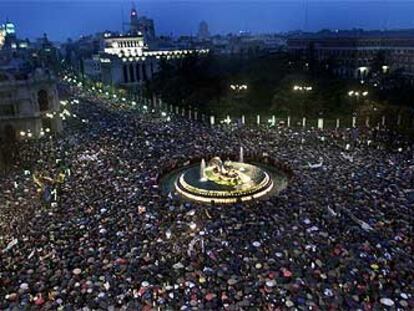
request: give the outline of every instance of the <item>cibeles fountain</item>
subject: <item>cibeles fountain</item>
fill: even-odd
[[[177,162],[171,167],[164,169],[165,174],[161,179],[161,188],[164,194],[170,197],[174,194],[183,200],[209,204],[228,204],[244,202],[266,198],[277,194],[287,186],[288,180],[292,172],[284,165],[278,161],[270,158],[264,153],[262,157],[255,155],[255,158],[245,157],[243,147],[240,147],[237,155],[233,161],[228,159],[229,155],[221,157],[217,156],[213,156],[197,160],[192,160],[181,163]],[[221,160],[225,157],[225,161]]]
[[[282,178],[276,178],[278,181],[275,186],[275,172],[262,165],[245,163],[244,158],[243,149],[241,146],[238,161],[232,161],[228,160],[224,161],[219,157],[214,157],[210,159],[202,159],[197,163],[174,172],[170,174],[168,191],[177,193],[183,198],[188,200],[209,203],[234,203],[248,201],[263,197],[279,189],[283,182],[279,182]]]

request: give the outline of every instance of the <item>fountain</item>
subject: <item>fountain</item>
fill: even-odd
[[[187,199],[208,203],[233,203],[251,200],[267,195],[272,190],[274,185],[273,181],[272,174],[262,167],[251,164],[240,162],[233,162],[229,160],[224,162],[218,157],[214,157],[206,163],[205,159],[201,160],[200,164],[189,167],[180,172],[176,177],[174,181],[174,188],[179,194]],[[241,146],[240,151],[240,160],[244,162],[243,155],[243,149]]]
[[[204,159],[202,159],[200,166],[200,181],[204,182],[207,181],[206,175],[205,174],[206,164]]]
[[[239,158],[239,162],[242,163],[244,162],[244,151],[242,145],[240,148]]]

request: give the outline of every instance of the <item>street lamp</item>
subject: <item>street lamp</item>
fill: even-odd
[[[309,92],[313,90],[313,87],[311,86],[304,85],[306,86],[300,85],[294,85],[293,87],[293,91],[296,92]]]
[[[348,92],[348,96],[350,97],[354,97],[359,98],[359,96],[367,97],[369,94],[369,92],[365,90],[363,91],[359,91],[351,90]]]
[[[246,84],[231,84],[230,87],[231,90],[238,92],[247,90],[247,88],[248,88]]]

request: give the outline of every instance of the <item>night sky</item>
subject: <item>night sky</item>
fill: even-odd
[[[308,18],[306,18],[305,0],[278,1],[274,0],[240,0],[236,1],[228,0],[189,0],[185,1],[169,0],[146,0],[144,1],[135,1],[139,14],[143,14],[154,19],[157,34],[196,34],[200,20],[207,20],[212,34],[235,32],[246,30],[253,33],[264,32],[283,32],[291,30],[304,29],[311,31],[319,30],[323,28],[338,29],[362,28],[370,29],[414,28],[414,0],[398,1],[390,0],[372,1],[342,0],[308,1]],[[132,1],[120,0],[87,0],[83,1],[55,0],[0,0],[0,22],[8,18],[16,24],[19,38],[36,38],[46,32],[52,40],[65,40],[69,37],[75,38],[83,34],[89,34],[106,30],[121,30],[122,20],[122,12],[126,22]]]

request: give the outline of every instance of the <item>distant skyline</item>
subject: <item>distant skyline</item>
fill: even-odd
[[[199,22],[204,20],[208,23],[211,34],[223,34],[242,30],[256,33],[285,32],[295,30],[317,31],[323,29],[350,29],[354,28],[373,29],[395,29],[414,28],[414,1],[394,1],[390,0],[370,1],[344,0],[329,1],[295,0],[289,1],[255,0],[222,1],[214,0],[189,0],[185,1],[169,0],[135,1],[138,14],[154,19],[157,35],[185,35],[196,34]],[[128,0],[109,0],[103,1],[93,0],[79,1],[57,0],[13,0],[0,0],[0,22],[4,22],[7,18],[15,23],[17,28],[17,33],[20,38],[35,38],[47,33],[52,40],[63,41],[70,37],[75,39],[81,35],[87,35],[106,30],[122,31],[122,20],[128,22],[128,13],[131,7],[132,1]]]

